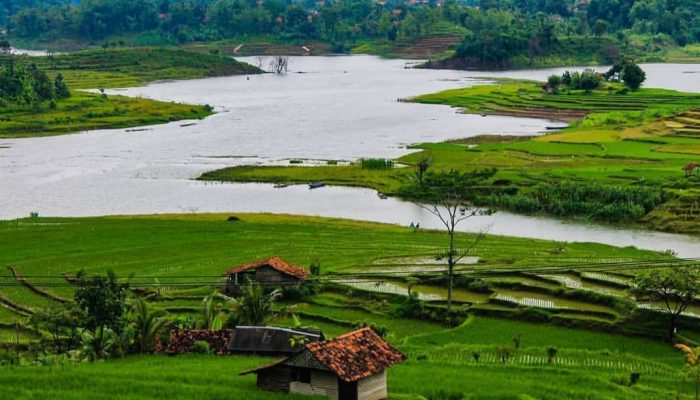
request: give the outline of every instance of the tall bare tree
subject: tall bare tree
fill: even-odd
[[[455,266],[465,257],[473,252],[478,244],[485,235],[487,230],[483,229],[476,235],[468,246],[460,248],[457,244],[456,232],[459,225],[469,218],[493,214],[494,210],[479,207],[479,198],[483,196],[484,182],[495,174],[494,168],[467,172],[454,171],[438,173],[426,173],[422,180],[402,187],[400,191],[400,195],[437,217],[445,228],[449,236],[448,250],[439,256],[446,258],[447,262],[448,293],[447,310],[451,311],[453,299],[454,275]]]

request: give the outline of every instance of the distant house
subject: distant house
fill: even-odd
[[[303,350],[287,358],[270,365],[243,372],[240,375],[257,374],[257,386],[264,389],[301,394],[325,396],[332,400],[378,400],[387,398],[386,369],[405,360],[405,356],[395,349],[368,327],[325,341],[307,344]]]
[[[274,327],[242,326],[237,326],[231,335],[227,346],[228,354],[243,354],[274,355],[279,356],[295,354],[301,350],[307,344],[319,342],[325,339],[321,330],[293,329]]]
[[[289,264],[277,257],[272,257],[267,259],[258,261],[232,268],[226,272],[227,280],[227,292],[234,294],[240,293],[241,286],[251,281],[258,282],[263,285],[269,285],[290,286],[303,284],[308,277],[309,271],[301,267],[294,266]]]

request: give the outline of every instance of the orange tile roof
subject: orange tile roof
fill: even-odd
[[[275,256],[267,259],[260,260],[247,264],[229,269],[225,275],[230,275],[247,271],[247,270],[256,269],[264,266],[268,266],[282,273],[293,276],[300,279],[306,279],[309,273],[306,269],[291,265],[282,260],[278,257]]]
[[[326,341],[308,344],[306,348],[324,365],[344,381],[351,382],[366,378],[381,372],[390,367],[404,361],[406,357],[384,340],[370,328],[363,328]]]
[[[370,328],[363,328],[326,341],[311,343],[305,346],[304,351],[310,352],[319,362],[345,382],[354,382],[377,374],[388,368],[405,360],[406,356],[391,346]],[[255,373],[285,364],[292,357],[240,373],[240,375]]]

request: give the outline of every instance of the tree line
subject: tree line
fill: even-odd
[[[70,97],[70,92],[60,72],[52,81],[46,73],[35,64],[25,65],[16,64],[14,56],[11,52],[11,47],[8,41],[2,40],[0,44],[0,49],[2,53],[2,65],[0,65],[0,107],[21,106],[39,106],[47,101],[53,109],[56,105],[55,100]]]
[[[248,35],[270,34],[286,40],[322,40],[333,44],[336,50],[343,51],[349,43],[361,39],[378,39],[391,41],[441,33],[453,34],[465,37],[457,51],[461,57],[480,57],[484,63],[501,61],[518,54],[539,55],[554,51],[561,39],[567,37],[606,37],[615,42],[625,41],[630,34],[667,35],[681,45],[700,41],[700,3],[692,0],[592,0],[588,3],[571,0],[479,0],[465,1],[447,0],[440,6],[433,0],[426,4],[410,5],[405,1],[338,0],[321,2],[302,0],[118,0],[53,0],[46,2],[27,0],[9,2],[0,3],[0,21],[9,34],[21,37],[46,39],[71,38],[95,41],[122,34],[151,33],[162,40],[171,42],[204,41]]]

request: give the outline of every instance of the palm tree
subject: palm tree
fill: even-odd
[[[201,322],[204,328],[212,330],[220,330],[223,324],[220,315],[220,308],[219,304],[215,302],[215,295],[211,294],[213,295],[208,296],[203,299],[203,303],[202,314],[203,319]]]
[[[136,332],[141,354],[151,351],[157,334],[169,321],[165,316],[165,312],[161,310],[150,311],[147,303],[144,299],[139,297],[134,302],[131,310],[131,314]]]
[[[222,295],[232,306],[240,324],[244,325],[257,326],[265,324],[273,315],[272,308],[275,302],[281,295],[281,291],[276,289],[266,295],[264,288],[258,282],[249,282],[246,287],[242,295],[238,298],[232,298]]]
[[[684,353],[687,363],[689,370],[689,374],[693,377],[695,388],[695,399],[700,400],[700,347],[696,347],[692,348],[686,345],[682,344],[676,344],[675,347]]]
[[[79,333],[81,344],[79,351],[80,356],[89,361],[94,361],[109,358],[112,354],[117,340],[116,335],[111,329],[103,327],[98,327],[93,331],[86,329],[81,329]]]

